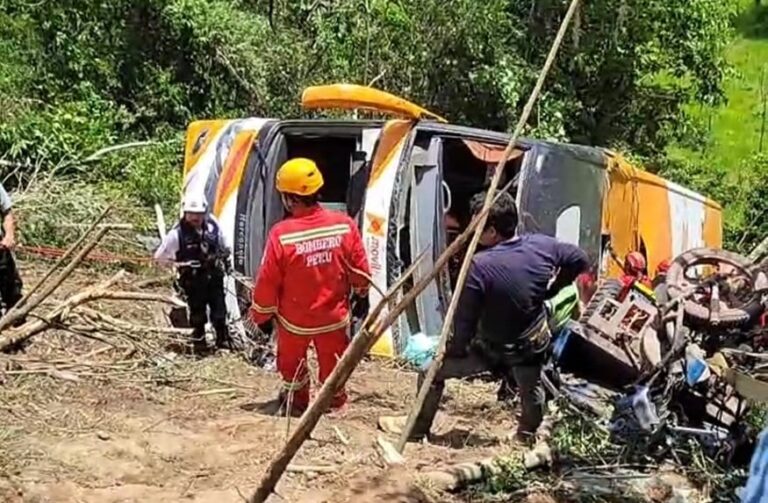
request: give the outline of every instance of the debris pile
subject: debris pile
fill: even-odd
[[[0,350],[6,350],[23,346],[32,337],[51,328],[64,329],[75,334],[96,338],[109,334],[126,340],[134,347],[141,342],[142,336],[150,332],[181,337],[187,335],[188,330],[156,326],[138,326],[103,313],[86,305],[102,300],[117,300],[151,302],[183,307],[182,303],[172,296],[142,291],[144,285],[120,285],[125,280],[125,271],[121,271],[106,280],[83,289],[60,301],[50,301],[58,289],[72,274],[89,254],[113,228],[110,224],[101,224],[109,211],[108,207],[66,252],[27,292],[21,300],[0,319]]]
[[[643,496],[645,502],[655,490],[670,494],[654,501],[696,501],[693,495],[734,500],[736,487],[742,483],[755,446],[756,436],[765,421],[763,405],[768,399],[768,354],[764,353],[766,343],[765,316],[768,279],[765,269],[746,258],[726,251],[706,248],[690,250],[677,257],[654,291],[637,282],[622,298],[619,281],[605,279],[577,321],[569,321],[554,340],[552,358],[545,370],[545,383],[552,398],[549,426],[539,436],[537,446],[523,456],[504,457],[450,468],[428,476],[447,490],[482,480],[507,492],[517,489],[528,494],[543,486],[551,493],[601,495]],[[546,464],[554,469],[543,475],[529,472]]]

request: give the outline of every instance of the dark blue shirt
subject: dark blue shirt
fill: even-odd
[[[455,355],[464,352],[476,333],[478,322],[482,322],[483,337],[490,346],[501,350],[514,347],[521,334],[543,315],[545,301],[553,296],[562,288],[572,283],[578,275],[588,270],[590,264],[586,253],[576,246],[560,242],[554,238],[540,234],[526,234],[501,243],[474,256],[463,292],[458,305],[454,325],[454,332],[449,352]]]

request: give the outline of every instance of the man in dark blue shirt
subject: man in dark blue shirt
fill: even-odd
[[[427,435],[438,409],[446,379],[471,377],[500,367],[506,379],[513,379],[517,382],[521,403],[521,413],[518,425],[518,436],[527,440],[534,435],[543,418],[545,395],[540,376],[551,337],[544,303],[591,266],[586,253],[576,246],[560,242],[554,238],[540,234],[514,235],[519,221],[513,196],[504,193],[491,208],[480,242],[485,249],[474,256],[466,283],[457,308],[452,337],[446,350],[446,354],[415,425],[411,438],[417,441]],[[479,194],[472,199],[472,210],[476,215],[482,207],[485,194]],[[419,387],[423,379],[423,372],[419,377]]]

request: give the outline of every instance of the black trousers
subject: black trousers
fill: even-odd
[[[499,374],[499,362],[491,360],[476,352],[472,352],[464,358],[445,357],[428,392],[423,406],[413,428],[412,439],[419,439],[429,434],[430,429],[439,408],[447,379],[463,379],[477,377],[487,373]],[[504,366],[503,381],[516,382],[519,392],[521,409],[518,424],[518,432],[533,435],[541,423],[544,415],[546,394],[541,379],[541,373],[544,362],[542,358],[534,358],[527,361],[517,361]],[[425,375],[422,371],[418,377],[418,387],[421,388]]]
[[[22,296],[23,283],[19,274],[14,257],[11,251],[7,249],[0,249],[0,298],[6,312],[18,303]]]
[[[189,274],[182,277],[180,284],[187,298],[190,325],[193,329],[193,342],[197,348],[205,345],[204,335],[205,331],[205,325],[208,320],[208,309],[210,313],[210,321],[216,333],[216,346],[221,347],[226,346],[229,340],[226,319],[226,309],[223,274],[207,273],[200,270],[198,274]]]

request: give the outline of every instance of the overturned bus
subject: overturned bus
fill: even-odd
[[[307,157],[316,161],[326,181],[320,196],[325,206],[347,212],[360,224],[375,283],[384,292],[423,250],[427,250],[415,275],[425,274],[453,237],[470,222],[469,200],[485,189],[509,139],[508,134],[448,124],[444,119],[412,103],[373,88],[342,84],[307,88],[301,102],[306,109],[369,110],[393,117],[387,120],[283,120],[256,118],[196,121],[187,128],[184,167],[184,193],[203,191],[233,248],[234,269],[240,275],[252,278],[258,271],[268,230],[285,215],[274,185],[276,169],[290,157]],[[596,275],[610,277],[620,274],[620,262],[630,251],[639,250],[646,256],[650,272],[661,262],[693,247],[722,245],[721,208],[715,202],[645,171],[635,168],[619,155],[601,148],[522,139],[505,162],[501,187],[511,181],[510,190],[519,205],[521,232],[542,232],[582,247],[591,257]],[[447,268],[376,344],[371,353],[390,357],[400,355],[413,333],[439,334],[459,259]],[[250,302],[246,288],[228,288],[230,314],[239,317]],[[380,294],[371,290],[371,305],[380,301]]]

